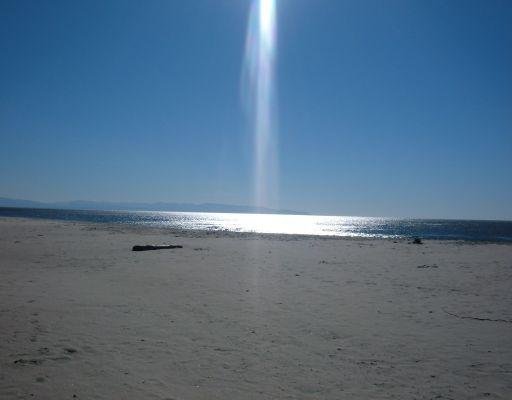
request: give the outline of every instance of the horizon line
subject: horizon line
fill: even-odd
[[[317,213],[284,209],[276,209],[268,207],[210,202],[195,203],[189,202],[153,201],[115,201],[93,200],[76,200],[44,201],[5,197],[0,197],[0,208],[40,209],[59,210],[81,211],[128,212],[158,212],[181,213],[244,214],[281,215],[294,215],[328,217],[355,218],[372,218],[391,219],[414,220],[480,221],[485,222],[512,222],[512,218],[486,218],[444,217],[398,216],[353,215],[339,214]],[[169,210],[147,209],[136,209],[137,205],[156,206],[161,205],[174,206],[186,206],[190,207],[213,206],[239,208],[245,208],[248,210],[218,210],[214,211],[188,210]],[[112,208],[103,209],[101,208],[90,208],[86,206],[83,208],[71,208],[74,203],[83,203],[112,205]],[[27,205],[3,205],[2,201],[35,203],[32,206]],[[135,208],[114,208],[115,205],[132,204]],[[67,206],[65,209],[57,206]]]

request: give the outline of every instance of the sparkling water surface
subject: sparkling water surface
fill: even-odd
[[[60,210],[55,209],[0,208],[0,217],[18,217],[101,223],[141,225],[178,230],[220,231],[329,236],[379,238],[403,238],[418,237],[427,239],[508,242],[512,242],[512,221],[446,220],[409,219],[362,217],[267,214],[217,213],[185,212],[121,211]]]

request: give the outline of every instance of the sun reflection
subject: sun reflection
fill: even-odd
[[[300,215],[272,214],[211,213],[191,212],[140,212],[141,215],[155,216],[156,221],[150,220],[146,222],[150,225],[154,224],[158,226],[165,225],[176,228],[187,230],[221,231],[268,234],[281,234],[356,237],[393,237],[380,231],[378,226],[393,223],[393,219],[385,218],[355,217]]]

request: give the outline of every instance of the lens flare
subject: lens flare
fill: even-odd
[[[278,157],[277,148],[275,85],[276,30],[276,0],[253,0],[247,34],[242,87],[243,95],[249,114],[254,137],[254,202],[257,207],[278,207],[277,161]]]
[[[275,44],[275,0],[260,0],[259,9],[260,36],[262,41],[262,46],[264,46],[266,51],[273,52]]]

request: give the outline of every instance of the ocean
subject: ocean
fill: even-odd
[[[106,211],[18,208],[0,208],[0,217],[18,217],[98,223],[138,225],[182,230],[245,232],[350,237],[373,238],[408,238],[417,237],[425,239],[502,242],[512,242],[512,221],[452,220],[387,218],[332,216],[267,214],[180,212],[130,211]]]

